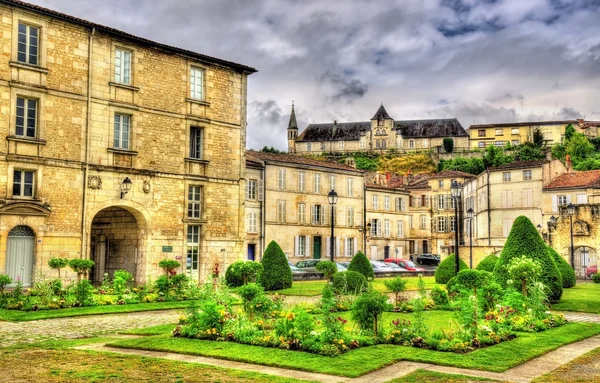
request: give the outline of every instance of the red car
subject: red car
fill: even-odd
[[[591,279],[592,275],[597,273],[597,265],[594,265],[587,267],[585,271],[586,277]]]
[[[393,263],[408,270],[408,271],[415,272],[422,272],[426,271],[426,269],[419,267],[418,267],[412,262],[413,261],[396,258],[388,258],[382,261],[389,263]]]

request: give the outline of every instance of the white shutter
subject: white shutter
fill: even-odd
[[[382,226],[380,221],[378,219],[377,232],[377,236],[380,237],[382,236],[381,232],[382,230]]]
[[[349,238],[345,237],[343,238],[344,254],[346,257],[348,254],[349,247],[348,246],[348,239]]]
[[[330,246],[331,239],[328,235],[328,237],[326,237],[326,254],[327,258],[329,258],[331,257]]]
[[[567,203],[567,205],[571,203],[571,195],[566,195]]]
[[[287,176],[286,173],[286,169],[283,169],[283,185],[282,189],[285,190],[286,190],[286,180]]]
[[[578,194],[577,197],[577,204],[586,204],[587,202],[587,195],[585,194]]]
[[[308,237],[307,235],[305,241],[305,255],[307,258],[311,258],[310,253],[311,255],[310,239],[309,235]]]
[[[321,205],[321,212],[322,220],[321,224],[323,224],[325,225],[329,223],[329,216],[328,218],[329,213],[329,209],[327,209],[327,207],[323,205]]]
[[[508,190],[507,193],[507,201],[508,205],[507,206],[508,208],[512,208],[512,190]]]
[[[294,239],[294,245],[295,253],[294,251],[295,256],[299,256],[299,236],[295,236]]]
[[[353,250],[355,254],[357,251],[357,238],[354,238],[353,241],[354,243]],[[349,257],[353,257],[355,255],[353,254],[349,254]]]
[[[558,212],[558,199],[557,195],[553,195],[552,198],[552,211],[554,212]]]
[[[310,220],[311,224],[315,225],[315,205],[310,205]]]
[[[245,180],[245,193],[246,197],[244,198],[249,199],[249,181],[247,180]]]
[[[265,172],[261,171],[260,176],[260,178],[258,182],[258,193],[257,191],[258,199],[259,201],[263,201],[264,197],[263,195],[264,181],[263,182],[264,177],[264,173]]]
[[[335,237],[335,257],[339,257],[340,255],[340,239],[339,237]]]

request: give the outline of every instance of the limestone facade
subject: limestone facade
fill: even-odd
[[[252,68],[152,42],[26,3],[6,1],[0,5],[1,25],[0,82],[1,102],[0,132],[6,138],[0,168],[0,273],[26,258],[32,260],[32,269],[23,271],[35,279],[42,275],[54,277],[56,273],[46,266],[50,257],[89,258],[96,260],[93,280],[97,282],[103,272],[111,273],[118,268],[129,269],[140,283],[161,274],[157,263],[166,257],[182,262],[182,271],[200,280],[213,271],[217,263],[221,269],[228,263],[242,257],[245,233],[243,212],[245,181],[246,103],[247,76],[254,72]],[[35,235],[32,253],[19,251],[9,233],[18,226],[30,228]]]

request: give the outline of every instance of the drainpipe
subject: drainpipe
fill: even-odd
[[[367,213],[366,194],[367,189],[366,186],[366,180],[363,175],[363,254],[367,255],[366,247],[367,249],[367,220],[366,213]]]
[[[487,175],[487,210],[488,230],[488,246],[491,246],[491,218],[490,201],[491,195],[490,186],[490,175],[489,171],[490,170],[486,171]]]
[[[92,77],[93,44],[93,38],[97,29],[93,28],[89,37],[88,56],[88,68],[87,101],[86,99],[87,107],[87,114],[85,130],[85,155],[83,173],[82,207],[81,235],[82,235],[81,243],[80,258],[87,258],[86,212],[87,208],[87,191],[88,183],[89,161],[89,154],[90,136],[89,132],[91,123],[91,99]]]
[[[266,171],[266,163],[261,172],[262,172],[261,176],[263,183],[262,181],[263,197],[261,202],[260,200],[261,223],[262,228],[261,231],[260,246],[261,244],[260,260],[262,260],[262,256],[264,252],[265,248],[266,224],[266,218],[265,207],[266,205],[264,201],[266,201],[266,183],[265,179]]]

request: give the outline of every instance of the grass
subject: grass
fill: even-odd
[[[536,383],[584,383],[600,383],[600,366],[598,362],[600,355],[600,349],[596,349],[581,356],[549,373],[536,378],[533,382]]]
[[[124,313],[161,310],[185,308],[189,306],[192,301],[178,301],[176,302],[167,302],[145,303],[132,304],[82,307],[34,311],[22,311],[16,310],[0,309],[0,321],[9,321],[20,322],[45,319],[92,315]]]
[[[165,324],[161,325],[158,325],[144,328],[132,329],[118,332],[121,334],[134,335],[146,336],[161,335],[166,335],[171,334],[172,330],[178,325],[176,324]]]
[[[393,379],[387,383],[419,383],[423,382],[434,383],[460,383],[483,382],[497,382],[497,381],[484,378],[466,376],[462,375],[441,373],[432,371],[418,370],[401,378]]]
[[[600,299],[597,298],[600,294],[600,284],[592,283],[578,283],[576,286],[563,290],[563,294],[559,303],[552,305],[552,310],[563,311],[570,311],[594,313],[600,314]]]
[[[282,295],[314,296],[320,295],[327,282],[326,280],[316,280],[314,281],[294,281],[291,288],[275,291],[272,292]],[[407,291],[414,291],[418,290],[418,282],[419,278],[415,276],[416,277],[403,277],[403,279],[407,281]],[[376,290],[383,292],[390,292],[384,285],[384,281],[392,279],[393,278],[382,278],[373,280],[373,285]],[[435,277],[431,276],[425,276],[427,277],[422,277],[425,283],[426,289],[430,289],[437,285],[444,288],[446,285],[435,284]]]
[[[459,354],[392,345],[380,345],[356,349],[334,358],[296,351],[260,347],[227,342],[218,342],[162,336],[117,341],[109,345],[117,347],[170,352],[211,357],[313,372],[352,377],[357,377],[402,360],[413,361],[465,368],[501,372],[567,344],[600,334],[600,325],[588,323],[570,323],[561,327],[536,334],[520,333],[516,339],[493,346],[481,349],[465,354]]]

